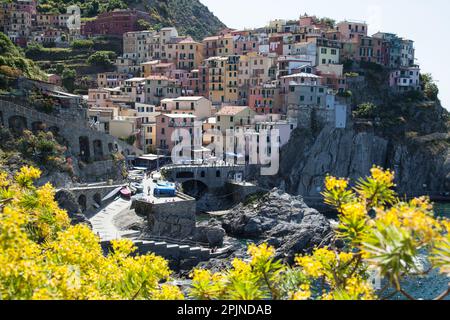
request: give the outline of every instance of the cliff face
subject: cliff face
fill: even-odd
[[[267,187],[281,186],[290,193],[303,195],[306,199],[310,198],[310,202],[320,202],[320,193],[323,189],[324,180],[327,174],[356,180],[369,174],[371,167],[376,165],[395,170],[399,192],[411,195],[418,195],[450,191],[450,135],[445,123],[445,112],[437,102],[432,109],[428,103],[428,110],[424,111],[423,106],[409,104],[409,112],[414,116],[402,124],[387,127],[383,125],[383,120],[362,123],[351,121],[347,129],[339,129],[329,126],[319,129],[315,135],[312,130],[300,129],[294,132],[290,142],[282,151],[279,176],[274,180],[273,177],[261,178],[261,183]]]
[[[305,139],[305,134],[301,132],[297,133],[290,143],[287,149],[282,152],[288,157],[282,159],[280,170],[281,176],[286,185],[288,191],[297,194],[312,196],[319,195],[324,179],[327,174],[331,174],[342,177],[357,178],[363,176],[369,171],[373,164],[383,165],[386,158],[388,142],[384,139],[376,136],[373,132],[357,132],[352,128],[344,130],[330,127],[325,127],[315,139]],[[297,146],[301,146],[301,151],[298,152]],[[290,159],[294,159],[293,163]]]

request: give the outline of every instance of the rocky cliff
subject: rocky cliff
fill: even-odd
[[[323,188],[324,179],[327,174],[354,179],[366,176],[373,165],[378,165],[395,171],[399,192],[410,195],[433,194],[450,191],[450,136],[447,123],[448,115],[439,102],[423,101],[397,102],[389,104],[391,108],[388,113],[385,107],[378,110],[373,120],[350,119],[348,127],[344,129],[337,129],[331,126],[322,127],[317,130],[299,129],[294,132],[288,145],[282,150],[279,176],[275,178],[261,178],[261,183],[267,187],[280,186],[290,193],[303,195],[307,199],[320,201],[320,193]]]
[[[329,243],[333,234],[329,221],[321,214],[316,210],[308,207],[300,196],[292,196],[278,189],[274,189],[255,201],[248,203],[239,205],[231,210],[222,222],[222,226],[229,235],[239,239],[242,239],[265,242],[273,246],[277,249],[277,258],[282,259],[292,263],[296,254],[306,253],[318,246],[325,245]]]

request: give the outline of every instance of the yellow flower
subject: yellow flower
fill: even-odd
[[[291,300],[307,300],[311,298],[311,289],[309,285],[305,284],[304,284],[300,286],[300,290],[296,291],[292,296]]]
[[[273,258],[275,254],[275,250],[273,247],[269,246],[265,243],[264,243],[259,246],[257,246],[254,244],[250,245],[248,249],[248,253],[251,255],[252,259],[252,264],[256,264],[260,262],[264,262],[269,260]]]
[[[337,190],[344,191],[348,186],[348,180],[344,179],[338,179],[334,177],[330,176],[327,176],[325,180],[325,186],[328,191]]]
[[[382,168],[378,167],[372,167],[371,172],[372,178],[380,183],[385,185],[390,186],[393,184],[394,178],[394,173],[389,170],[383,170]]]
[[[30,167],[26,166],[21,168],[19,172],[15,175],[15,179],[18,184],[23,187],[30,187],[33,181],[41,177],[41,172],[38,168]]]
[[[10,184],[8,180],[8,177],[6,173],[2,172],[0,172],[0,188],[5,188],[9,186]]]
[[[354,202],[350,203],[346,203],[341,206],[341,212],[345,217],[350,218],[354,220],[359,220],[363,219],[367,217],[367,210],[365,204],[364,204],[360,202]]]
[[[314,278],[318,278],[324,275],[323,265],[321,263],[310,256],[304,256],[302,257],[297,257],[296,260],[297,265],[298,265],[303,268],[302,269],[305,274]]]

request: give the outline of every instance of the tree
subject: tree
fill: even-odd
[[[154,31],[154,29],[153,29],[151,24],[147,21],[143,19],[139,19],[137,22],[137,24],[139,28],[139,29],[143,30]]]
[[[62,74],[62,81],[63,85],[67,90],[72,91],[74,90],[76,77],[77,76],[76,71],[76,70],[68,68],[65,68]]]
[[[107,67],[111,67],[113,64],[112,60],[115,59],[116,55],[113,51],[97,51],[88,58],[87,62],[92,65],[95,66]]]
[[[79,40],[75,40],[71,43],[71,47],[74,49],[81,49],[79,50],[88,49],[92,49],[94,45],[94,41],[92,40],[87,40],[77,39]]]
[[[420,80],[422,84],[422,88],[426,97],[431,100],[434,101],[438,100],[439,89],[434,80],[431,74],[421,74],[420,76]]]

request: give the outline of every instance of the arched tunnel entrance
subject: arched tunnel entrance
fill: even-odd
[[[83,137],[79,137],[79,141],[80,155],[81,160],[85,162],[88,162],[90,158],[90,151],[89,138],[85,136],[81,136]]]
[[[9,123],[9,127],[12,133],[17,136],[17,135],[21,135],[23,132],[23,131],[27,129],[27,120],[25,117],[21,116],[11,116],[8,121]]]
[[[184,193],[196,199],[197,200],[201,199],[207,192],[208,194],[208,186],[204,183],[198,180],[189,180],[183,183],[182,182],[182,187],[183,193]]]
[[[87,210],[87,199],[85,195],[80,195],[78,199],[78,202],[80,209],[83,213]]]

